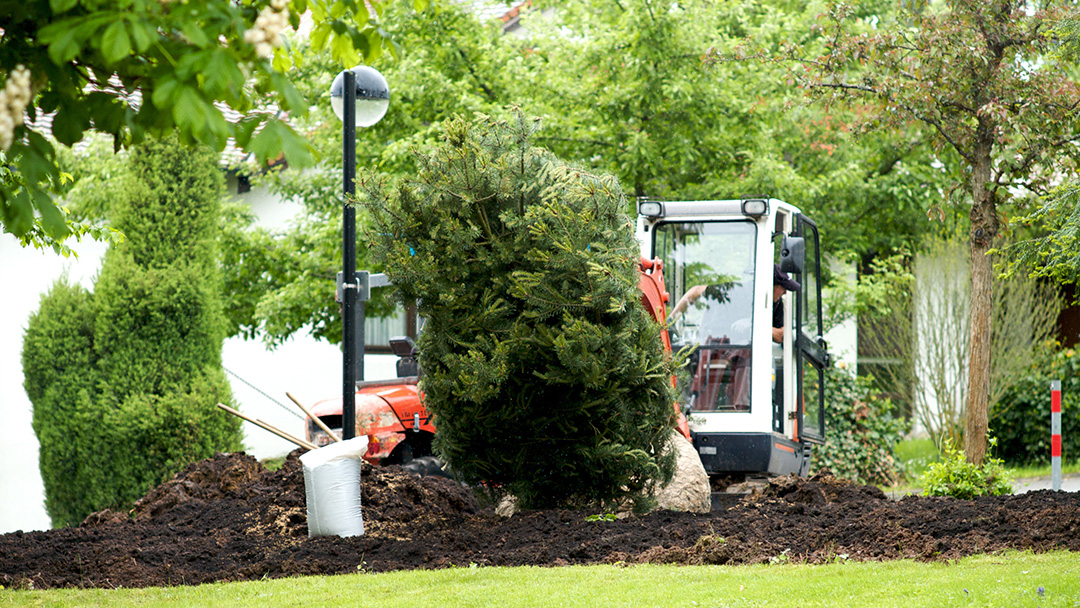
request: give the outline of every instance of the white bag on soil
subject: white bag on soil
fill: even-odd
[[[368,439],[365,435],[351,439],[331,444],[304,454],[299,458],[302,463],[305,483],[309,537],[337,535],[343,537],[363,535],[364,531],[361,508],[361,456],[367,451]]]

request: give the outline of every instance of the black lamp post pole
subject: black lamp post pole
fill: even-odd
[[[356,346],[355,342],[357,329],[354,309],[357,304],[355,210],[355,135],[356,75],[350,70],[344,70],[343,156],[344,195],[343,208],[343,287],[342,291],[343,335],[343,380],[342,425],[343,439],[351,439],[355,437]]]

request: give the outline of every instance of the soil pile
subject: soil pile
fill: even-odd
[[[1009,548],[1080,551],[1080,494],[1043,491],[1016,496],[983,498],[972,501],[916,497],[891,502],[876,488],[858,485],[824,474],[805,479],[790,477],[774,480],[761,492],[726,509],[702,515],[662,512],[610,521],[589,521],[587,511],[525,511],[505,519],[478,505],[469,490],[446,478],[415,478],[399,467],[364,468],[361,479],[366,535],[353,538],[307,538],[303,472],[294,453],[280,470],[271,472],[245,454],[222,454],[190,466],[173,479],[150,491],[129,513],[103,512],[92,515],[78,528],[0,535],[0,585],[18,588],[77,587],[139,587],[257,579],[265,577],[444,567],[452,565],[556,565],[603,563],[739,564],[784,561],[826,562],[831,560],[950,559]]]

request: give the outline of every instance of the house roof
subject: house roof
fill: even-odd
[[[482,21],[498,19],[503,23],[504,32],[517,23],[522,11],[531,6],[531,0],[467,0],[470,10]]]

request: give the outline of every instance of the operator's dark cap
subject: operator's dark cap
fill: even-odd
[[[774,285],[782,286],[786,291],[798,291],[801,285],[796,281],[789,277],[790,276],[781,270],[778,264],[774,264]]]

